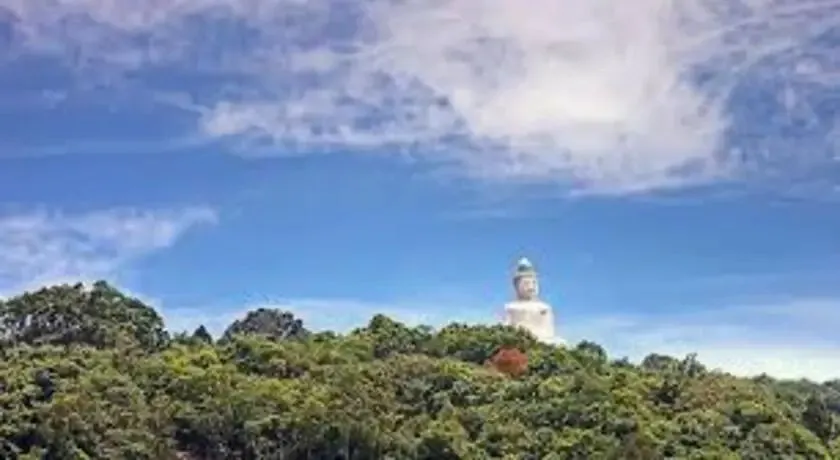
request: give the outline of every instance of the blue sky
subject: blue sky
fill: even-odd
[[[614,356],[698,352],[701,360],[737,373],[840,378],[840,196],[837,142],[840,110],[837,2],[668,2],[664,0],[535,1],[525,10],[519,2],[476,0],[398,2],[187,0],[179,2],[0,0],[0,294],[9,295],[47,283],[105,278],[156,306],[175,330],[205,324],[217,332],[249,308],[267,304],[296,311],[311,327],[347,330],[381,311],[411,323],[494,322],[511,295],[510,270],[517,257],[529,256],[539,269],[544,296],[555,308],[558,332],[568,340],[590,339],[605,344]]]

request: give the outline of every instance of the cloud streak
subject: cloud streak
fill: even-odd
[[[207,136],[230,140],[244,151],[276,152],[333,150],[407,152],[479,179],[557,183],[588,191],[622,193],[748,177],[802,179],[833,164],[837,149],[837,111],[817,102],[837,95],[840,66],[835,26],[840,22],[839,0],[681,0],[565,0],[535,0],[524,4],[507,0],[346,1],[342,0],[184,0],[169,2],[116,2],[112,0],[0,0],[14,31],[9,33],[10,55],[33,53],[57,57],[79,69],[136,72],[166,68],[194,75],[214,74],[216,83],[192,92],[198,127]]]
[[[0,293],[7,295],[17,294],[21,291],[52,283],[81,281],[115,277],[133,262],[152,252],[169,247],[188,230],[197,225],[213,223],[216,219],[215,211],[205,208],[187,208],[177,210],[145,211],[118,209],[78,214],[44,211],[34,211],[18,214],[11,214],[0,217]]]
[[[636,315],[632,314],[598,315],[570,319],[565,328],[574,341],[588,339],[601,343],[613,354],[622,355],[638,360],[650,353],[661,353],[679,357],[696,352],[700,361],[712,368],[719,368],[737,375],[752,376],[763,373],[782,378],[808,378],[818,380],[840,378],[840,343],[835,338],[840,319],[836,312],[840,302],[836,299],[801,299],[773,304],[751,305],[737,305],[706,310],[680,311],[655,315]]]

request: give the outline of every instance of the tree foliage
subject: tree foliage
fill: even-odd
[[[88,287],[82,284],[46,287],[34,293],[26,293],[20,296],[0,302],[0,336],[7,342],[34,345],[87,345],[100,348],[120,346],[129,343],[151,350],[166,344],[167,337],[162,318],[152,309],[139,300],[123,294],[105,282],[100,281]]]
[[[192,340],[203,342],[209,344],[213,344],[213,338],[209,332],[204,325],[200,325],[193,333],[191,337]]]
[[[303,326],[302,321],[294,317],[291,313],[277,309],[263,308],[259,308],[255,310],[249,311],[243,319],[235,321],[225,330],[223,338],[227,340],[238,334],[253,334],[265,336],[267,338],[278,340],[283,339],[302,338],[306,337],[309,333]]]
[[[331,332],[309,333],[290,312],[258,309],[232,324],[217,343],[203,326],[191,334],[167,334],[155,310],[103,283],[92,286],[55,286],[0,302],[3,346],[0,350],[0,459],[208,459],[710,459],[840,459],[837,418],[840,411],[840,382],[777,381],[764,375],[748,380],[703,367],[693,354],[681,359],[652,354],[636,365],[624,359],[611,361],[603,347],[588,341],[569,348],[541,344],[525,332],[501,326],[450,325],[436,331],[428,327],[410,327],[379,314],[363,327],[346,334]]]

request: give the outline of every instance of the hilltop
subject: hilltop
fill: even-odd
[[[367,326],[345,334],[311,331],[290,313],[268,309],[255,310],[229,326],[217,340],[201,327],[191,334],[170,334],[154,309],[102,282],[89,286],[56,285],[0,302],[0,458],[23,459],[461,459],[817,459],[840,458],[837,422],[840,411],[840,382],[779,381],[765,376],[746,379],[707,369],[691,355],[677,358],[651,354],[639,364],[609,358],[599,345],[587,341],[565,348],[542,344],[525,332],[501,326],[449,325],[439,330],[406,326],[379,314]]]

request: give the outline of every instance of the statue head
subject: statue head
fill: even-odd
[[[516,270],[514,274],[514,284],[517,300],[524,301],[528,301],[537,300],[539,293],[539,287],[537,278],[537,274],[533,266],[528,259],[522,258],[517,264]]]

